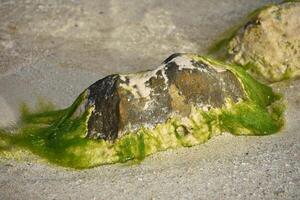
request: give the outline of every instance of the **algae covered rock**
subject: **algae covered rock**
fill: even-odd
[[[230,42],[228,49],[233,61],[242,65],[250,70],[254,74],[270,82],[279,81],[287,78],[298,77],[300,74],[300,2],[294,1],[274,5],[268,6],[256,12],[249,22],[245,24]]]
[[[273,92],[271,88],[258,82],[249,75],[240,67],[223,63],[206,57],[192,54],[174,54],[167,59],[156,69],[138,73],[110,75],[94,83],[81,94],[70,107],[58,111],[48,110],[37,113],[23,112],[21,127],[12,135],[4,131],[0,132],[0,138],[6,145],[28,150],[40,156],[53,163],[64,166],[76,168],[86,168],[109,163],[123,162],[134,159],[141,160],[145,157],[158,151],[179,147],[191,146],[203,143],[212,137],[223,132],[229,132],[236,135],[266,135],[278,132],[283,125],[281,97]]]
[[[87,101],[83,102],[87,108],[93,107],[88,120],[88,130],[87,137],[97,139],[114,140],[129,132],[137,131],[142,126],[148,128],[154,128],[157,124],[165,122],[169,118],[175,115],[179,115],[182,117],[188,117],[191,113],[192,106],[199,108],[221,108],[229,100],[236,104],[240,100],[245,99],[246,95],[241,85],[236,76],[229,71],[210,67],[207,63],[201,62],[197,62],[187,55],[174,54],[170,57],[160,66],[156,69],[133,74],[117,75],[112,75],[98,81],[92,85],[87,90]]]

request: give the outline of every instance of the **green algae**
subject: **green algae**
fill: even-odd
[[[284,123],[283,117],[284,107],[281,100],[281,96],[273,92],[271,88],[258,82],[253,78],[239,66],[226,64],[207,57],[195,55],[188,55],[197,62],[202,62],[214,68],[226,69],[234,73],[241,83],[248,97],[234,104],[229,98],[223,107],[206,110],[197,107],[193,107],[190,116],[186,118],[175,115],[164,123],[160,124],[151,129],[143,126],[137,131],[128,133],[113,142],[101,140],[93,140],[85,137],[87,126],[86,122],[90,114],[91,110],[87,110],[79,116],[74,115],[75,111],[85,99],[86,92],[82,93],[69,108],[54,111],[52,106],[44,106],[44,108],[32,113],[25,107],[23,107],[20,126],[12,134],[8,131],[0,130],[0,155],[5,156],[5,152],[12,151],[13,148],[20,148],[31,152],[54,164],[78,169],[94,167],[100,165],[121,162],[126,162],[129,160],[142,160],[147,156],[159,151],[180,147],[188,147],[203,143],[210,139],[213,136],[221,134],[223,132],[229,132],[235,135],[268,135],[278,132],[282,127]]]

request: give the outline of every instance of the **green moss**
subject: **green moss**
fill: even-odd
[[[230,110],[225,110],[220,117],[220,121],[222,122],[221,126],[223,131],[227,131],[233,134],[238,135],[267,135],[278,132],[282,125],[282,123],[273,119],[271,115],[265,110],[255,104],[249,102],[248,104],[238,104]]]
[[[5,152],[9,152],[15,148],[19,148],[27,150],[39,156],[52,163],[63,166],[79,169],[93,167],[99,165],[120,162],[125,162],[129,160],[142,160],[147,156],[156,152],[178,147],[187,147],[197,145],[205,142],[213,136],[218,135],[225,131],[237,135],[266,135],[278,132],[283,125],[283,115],[284,107],[281,101],[281,97],[273,92],[271,88],[260,83],[247,74],[242,68],[234,65],[230,65],[205,57],[194,55],[189,56],[196,61],[203,62],[214,68],[227,69],[234,73],[238,78],[246,91],[247,99],[242,100],[238,103],[233,103],[228,99],[226,104],[221,108],[213,108],[207,111],[194,107],[189,117],[184,120],[179,116],[168,119],[165,123],[159,124],[153,129],[142,127],[136,132],[127,133],[122,137],[113,142],[101,140],[93,140],[85,138],[87,127],[86,122],[90,114],[89,110],[78,116],[74,115],[78,107],[86,99],[86,94],[82,93],[69,108],[55,111],[52,107],[46,106],[37,112],[32,113],[25,107],[23,106],[20,127],[16,129],[14,134],[4,130],[0,130],[0,155],[5,156]]]
[[[300,0],[284,0],[283,3],[290,2],[300,2]]]

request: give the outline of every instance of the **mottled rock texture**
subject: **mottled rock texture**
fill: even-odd
[[[300,2],[288,2],[280,4],[269,6],[263,9],[250,21],[249,21],[239,33],[230,43],[229,48],[229,52],[233,57],[233,61],[250,68],[250,71],[266,80],[270,82],[279,81],[283,79],[300,76]]]
[[[158,124],[164,122],[173,115],[179,115],[182,117],[186,117],[190,115],[192,106],[209,109],[212,108],[221,108],[229,98],[233,102],[237,102],[245,97],[243,89],[240,83],[234,74],[227,70],[221,69],[215,69],[203,62],[194,60],[186,54],[174,54],[167,59],[156,69],[133,74],[115,75],[111,75],[96,82],[87,89],[88,93],[87,99],[84,103],[88,105],[87,107],[94,107],[91,115],[88,120],[88,132],[87,137],[92,138],[109,140],[113,140],[123,135],[127,132],[134,132],[142,127],[153,128]]]

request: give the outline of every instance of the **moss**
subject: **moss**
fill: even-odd
[[[278,132],[283,125],[283,117],[284,107],[281,101],[281,96],[274,93],[271,88],[260,83],[254,79],[238,66],[225,64],[206,57],[194,55],[189,56],[196,61],[203,62],[210,66],[215,68],[228,69],[236,75],[247,93],[247,98],[236,103],[232,102],[228,99],[226,104],[220,108],[213,108],[207,111],[197,107],[193,107],[190,116],[184,119],[179,116],[175,116],[167,120],[165,123],[159,124],[153,129],[142,127],[136,132],[130,132],[113,142],[101,140],[92,140],[85,137],[87,126],[86,121],[90,114],[90,110],[76,117],[73,115],[78,107],[86,99],[86,92],[82,93],[69,108],[61,110],[55,110],[51,107],[46,106],[37,112],[32,113],[24,106],[20,126],[16,129],[14,134],[4,130],[0,130],[0,155],[5,156],[5,152],[8,152],[15,148],[19,148],[28,150],[50,162],[59,165],[79,169],[93,167],[99,165],[120,162],[125,162],[129,160],[142,160],[147,156],[156,152],[178,147],[188,147],[203,143],[210,139],[213,135],[218,135],[225,131],[229,132],[235,135],[266,135]]]
[[[250,103],[244,104],[238,104],[229,110],[225,110],[220,117],[221,125],[223,131],[227,131],[233,134],[238,135],[267,135],[278,132],[283,124],[273,119],[271,115],[265,110],[255,104],[248,102]]]

